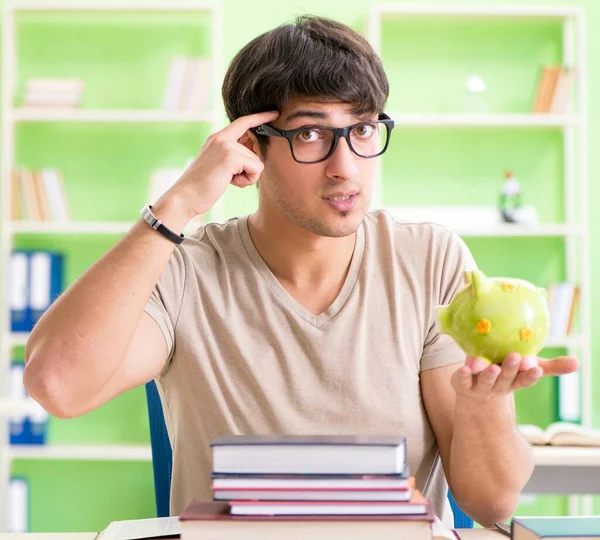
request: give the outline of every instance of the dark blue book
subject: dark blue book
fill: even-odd
[[[512,519],[511,526],[511,538],[514,540],[533,540],[542,539],[567,540],[575,538],[600,539],[600,516],[583,517],[575,516],[567,517],[516,517]]]

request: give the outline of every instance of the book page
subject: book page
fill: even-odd
[[[548,426],[546,430],[550,440],[550,444],[558,446],[600,446],[600,430],[586,427],[577,424],[565,422],[557,422]]]
[[[154,518],[118,521],[111,522],[99,535],[97,540],[138,540],[167,537],[178,537],[180,534],[180,524],[178,515],[173,517]]]
[[[446,540],[444,539],[452,540],[456,540],[456,537],[452,531],[446,527],[442,521],[436,516],[433,524],[432,525],[432,540]]]
[[[545,445],[549,443],[549,436],[543,429],[538,426],[531,424],[522,424],[518,426],[519,431],[531,445]]]

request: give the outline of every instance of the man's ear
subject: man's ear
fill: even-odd
[[[256,135],[252,131],[248,130],[242,136],[238,141],[241,144],[260,157],[260,150],[258,141]]]

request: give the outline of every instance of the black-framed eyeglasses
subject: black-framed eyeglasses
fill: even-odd
[[[358,156],[364,158],[373,158],[383,154],[388,147],[391,133],[395,123],[386,113],[381,113],[378,120],[360,122],[346,127],[339,128],[311,125],[289,130],[278,129],[268,124],[263,124],[253,129],[255,134],[261,135],[287,138],[294,161],[307,164],[317,163],[327,160],[334,152],[341,136],[345,139],[350,149]]]

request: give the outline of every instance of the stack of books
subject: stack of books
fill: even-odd
[[[26,80],[22,106],[27,107],[71,108],[77,108],[82,104],[85,85],[84,80],[77,78],[65,78],[39,77],[37,78],[31,78]]]
[[[416,488],[407,463],[406,439],[402,437],[352,436],[222,436],[212,443],[213,463],[212,482],[213,500],[195,501],[180,515],[182,539],[208,538],[212,534],[226,540],[244,531],[244,538],[308,538],[312,533],[329,540],[363,538],[367,533],[380,539],[393,538],[430,539],[433,516],[430,502]]]

